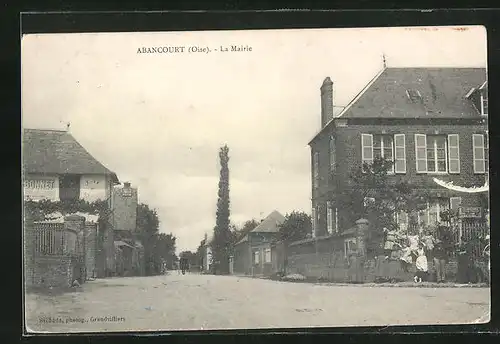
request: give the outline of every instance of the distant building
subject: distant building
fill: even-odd
[[[277,211],[273,211],[255,228],[246,235],[238,242],[234,245],[234,254],[233,269],[235,273],[258,276],[271,274],[273,270],[272,261],[272,254],[271,250],[272,244],[279,234],[279,226],[285,221],[285,217]]]
[[[122,186],[115,186],[112,193],[113,205],[113,222],[115,247],[117,267],[116,271],[118,275],[142,275],[144,272],[144,253],[143,246],[137,232],[137,228],[136,224],[137,220],[138,192],[137,188],[132,187],[129,182],[125,182]]]
[[[417,185],[422,194],[432,195],[426,207],[419,212],[418,220],[421,225],[436,225],[440,220],[440,213],[447,209],[462,209],[464,216],[463,223],[467,223],[469,217],[481,216],[488,206],[485,194],[467,194],[454,192],[436,185],[433,181],[433,177],[467,187],[483,185],[488,171],[488,144],[487,123],[488,109],[487,74],[485,68],[383,68],[347,106],[339,111],[335,104],[333,83],[330,78],[326,78],[321,88],[321,128],[309,144],[311,148],[312,202],[312,217],[315,236],[331,235],[354,226],[355,218],[350,218],[341,206],[339,195],[355,188],[349,177],[354,169],[371,162],[378,156],[394,161],[391,181],[398,176]],[[394,214],[401,228],[407,226],[408,216],[404,213]]]

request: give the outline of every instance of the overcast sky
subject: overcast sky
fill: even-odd
[[[386,55],[388,67],[412,67],[433,66],[486,67],[486,33],[482,27],[469,27],[466,31],[446,28],[424,30],[403,28],[390,29],[281,30],[166,33],[121,33],[28,35],[22,40],[22,114],[24,127],[62,129],[70,121],[72,134],[94,157],[116,173],[121,181],[129,181],[138,188],[140,201],[157,209],[161,223],[160,232],[173,232],[178,238],[178,250],[195,250],[205,233],[214,227],[219,173],[218,148],[227,143],[230,151],[231,220],[237,224],[253,218],[260,219],[275,209],[284,214],[293,210],[310,211],[310,154],[307,143],[320,128],[320,86],[325,77],[330,76],[334,83],[336,105],[344,106],[382,69],[382,53]],[[137,48],[155,46],[209,46],[212,50],[230,44],[252,46],[252,52],[228,52],[161,54],[137,54]]]

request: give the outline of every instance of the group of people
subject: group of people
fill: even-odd
[[[441,230],[437,231],[436,235],[430,230],[415,230],[404,234],[396,230],[389,230],[384,227],[385,238],[384,247],[385,259],[400,260],[403,272],[409,272],[412,265],[415,264],[415,269],[414,282],[430,281],[429,264],[431,261],[434,268],[435,278],[435,282],[442,283],[446,281],[446,265],[449,259],[450,252],[456,248],[452,243],[453,241],[448,232]],[[477,281],[472,278],[474,267],[470,257],[469,261],[460,263],[459,258],[458,276],[464,283]],[[482,254],[489,257],[489,243]],[[465,274],[469,277],[463,278],[459,277]],[[489,240],[489,235],[484,239]],[[462,239],[462,243],[466,241]],[[471,250],[467,249],[468,253]]]

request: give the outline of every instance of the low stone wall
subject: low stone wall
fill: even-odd
[[[73,272],[77,263],[76,259],[70,256],[38,256],[35,260],[33,283],[35,285],[47,287],[70,287],[73,281]]]
[[[377,279],[376,260],[361,260],[358,266],[350,266],[343,252],[318,252],[316,253],[292,254],[288,256],[288,264],[287,273],[291,274],[298,273],[308,278],[340,283],[353,282],[363,282],[368,283],[373,282]],[[414,267],[410,267],[409,273],[402,271],[400,261],[388,261],[385,267],[387,270],[386,276],[391,276],[400,281],[411,281],[414,276]],[[451,260],[446,266],[446,275],[448,280],[454,281],[457,274],[457,260]],[[428,262],[429,270],[432,276],[433,266],[432,262]]]

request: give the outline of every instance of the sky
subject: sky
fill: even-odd
[[[117,174],[121,182],[128,181],[138,188],[139,201],[157,210],[160,221],[160,232],[173,233],[177,238],[177,250],[196,250],[205,233],[210,234],[214,228],[219,174],[218,149],[226,143],[229,147],[231,221],[238,225],[253,218],[260,219],[276,209],[284,215],[294,210],[310,212],[311,202],[310,151],[307,143],[320,129],[320,86],[327,75],[334,81],[334,103],[344,107],[383,67],[382,56],[386,55],[387,67],[486,67],[486,31],[482,26],[457,28],[449,27],[411,28],[273,30],[149,33],[94,33],[25,35],[22,40],[22,127],[63,130],[69,121],[71,134],[98,160]],[[185,46],[184,53],[140,54],[138,47]],[[252,51],[222,52],[220,47],[232,45],[250,46]],[[190,46],[209,47],[211,52],[187,53]]]

